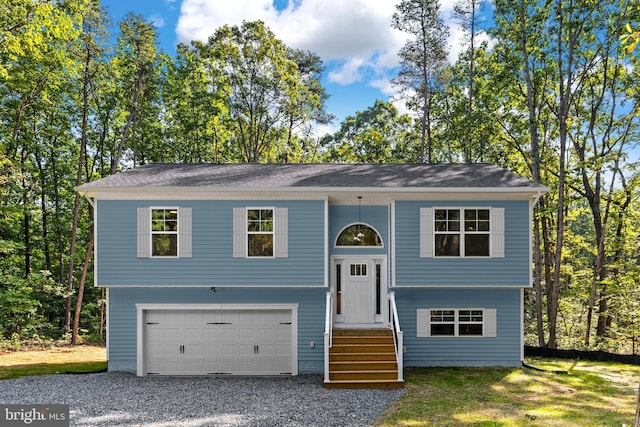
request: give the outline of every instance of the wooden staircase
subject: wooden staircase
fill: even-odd
[[[325,388],[354,388],[387,389],[403,388],[404,381],[398,381],[398,366],[396,358],[394,341],[391,329],[333,329],[333,344],[329,351],[329,381],[324,383]]]

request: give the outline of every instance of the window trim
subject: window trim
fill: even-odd
[[[276,207],[266,207],[245,207],[245,225],[244,229],[245,235],[245,257],[249,259],[271,259],[276,258],[277,249],[276,248]],[[271,232],[250,232],[248,225],[249,222],[248,213],[253,210],[270,210],[272,217],[271,221],[272,225],[272,229]],[[272,255],[268,256],[258,256],[249,254],[249,235],[272,235]]]
[[[149,257],[157,259],[173,259],[180,258],[180,226],[181,220],[180,207],[176,206],[149,206],[149,220],[148,224],[149,230]],[[175,210],[177,213],[177,217],[176,232],[158,232],[153,230],[153,210]],[[158,235],[158,234],[176,235],[176,255],[153,255],[153,240],[154,234]]]
[[[492,236],[493,230],[492,211],[493,207],[472,207],[468,206],[460,207],[434,207],[432,223],[433,231],[432,241],[434,258],[451,258],[456,259],[460,258],[481,259],[492,258],[493,249],[492,244],[493,240]],[[465,227],[465,210],[472,210],[477,212],[481,210],[488,210],[489,220],[489,230],[485,232],[480,232],[476,231],[466,232]],[[445,231],[447,232],[439,232],[436,227],[436,211],[440,210],[450,211],[457,210],[459,213],[459,230],[456,232]],[[444,234],[459,236],[459,255],[436,255],[436,236]],[[467,234],[470,235],[488,235],[488,255],[466,255],[466,245],[465,238]]]
[[[443,338],[447,339],[454,338],[493,338],[497,336],[497,310],[493,308],[463,307],[452,308],[450,307],[433,307],[417,310],[417,315],[416,336],[427,338]],[[431,311],[454,311],[454,322],[438,322],[435,324],[454,324],[454,335],[431,335]],[[479,322],[460,322],[460,311],[482,311],[482,335],[460,335],[460,324],[479,324]]]

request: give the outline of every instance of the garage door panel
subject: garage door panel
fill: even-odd
[[[204,354],[213,357],[217,356],[221,354],[221,347],[220,343],[216,342],[205,342],[202,344],[203,348]]]
[[[222,329],[218,327],[213,327],[207,326],[202,329],[202,337],[207,340],[218,340],[222,338]]]
[[[258,354],[262,356],[272,356],[276,355],[275,345],[270,343],[263,343],[258,346]]]
[[[283,356],[290,357],[292,353],[292,349],[291,345],[282,345],[282,344],[276,346],[275,355],[279,356]]]
[[[260,338],[259,329],[255,329],[255,323],[253,328],[246,326],[236,328],[236,335],[240,340],[252,342]],[[227,330],[227,335],[228,337],[233,330]]]
[[[273,327],[260,327],[258,331],[258,335],[261,339],[261,341],[269,340],[273,340],[275,337],[275,328]]]
[[[155,344],[149,347],[154,351],[153,353],[158,356],[176,356],[181,355],[180,346],[176,344]]]
[[[184,329],[182,328],[165,328],[165,334],[164,338],[168,340],[178,339],[182,339],[184,336]]]
[[[203,343],[194,343],[190,344],[184,345],[182,354],[188,357],[198,356],[201,360],[203,356],[209,356],[205,349]]]
[[[170,311],[165,311],[164,314],[164,320],[167,322],[174,323],[178,322],[180,323],[184,322],[186,314],[185,311],[177,310],[175,310]]]
[[[192,338],[202,339],[203,337],[203,330],[201,326],[193,328],[185,328],[184,333],[184,337],[188,339],[194,339]]]
[[[223,321],[223,315],[220,311],[216,311],[210,310],[211,311],[207,311],[203,312],[203,316],[202,318],[205,323],[218,323]]]
[[[186,360],[184,366],[186,371],[191,375],[200,375],[204,374],[203,364],[202,360],[197,359],[195,360]]]
[[[165,314],[167,314],[163,311],[157,311],[153,310],[155,311],[149,311],[145,312],[145,320],[148,322],[157,322],[164,321],[165,319]]]
[[[151,325],[147,325],[147,335],[148,339],[161,341],[165,338],[165,334],[166,332],[164,328],[156,327],[151,327]]]
[[[149,310],[144,313],[146,372],[164,375],[200,375],[223,374],[252,375],[275,375],[292,372],[292,310],[190,310]]]

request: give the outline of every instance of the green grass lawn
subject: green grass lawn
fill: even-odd
[[[393,405],[378,422],[377,426],[591,426],[632,426],[634,421],[638,382],[640,378],[640,367],[635,366],[597,362],[528,358],[527,364],[550,371],[562,371],[566,373],[544,372],[527,368],[414,368],[404,370],[408,393]]]
[[[106,357],[106,350],[102,347],[81,345],[73,347],[56,347],[48,349],[8,352],[0,354],[0,380],[28,376],[64,373],[84,373],[105,370],[107,366]]]

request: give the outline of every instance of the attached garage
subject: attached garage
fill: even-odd
[[[137,372],[139,376],[156,375],[297,375],[297,305],[209,305],[137,304],[138,339],[137,348]]]

